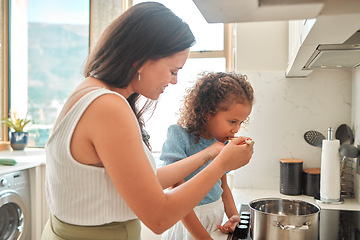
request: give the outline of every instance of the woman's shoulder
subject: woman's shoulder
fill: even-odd
[[[94,94],[98,95],[94,98],[96,98],[96,101],[100,101],[107,102],[105,103],[107,104],[102,107],[108,106],[112,106],[121,104],[122,105],[126,104],[125,105],[129,106],[127,99],[122,95],[116,92],[112,91],[108,89],[102,88],[100,88],[95,91],[98,92]]]

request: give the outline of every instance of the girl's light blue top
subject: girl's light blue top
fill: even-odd
[[[176,124],[177,125],[171,125],[168,129],[166,142],[163,144],[162,151],[160,156],[160,160],[164,161],[164,165],[167,165],[183,159],[192,155],[206,148],[215,142],[218,142],[214,138],[210,140],[200,137],[199,143],[195,144],[195,134],[189,134],[186,129]],[[221,187],[221,181],[220,179],[206,196],[198,205],[198,206],[214,202],[220,198],[223,191]],[[201,167],[185,178],[185,181],[189,180],[209,164],[212,160],[206,164]]]

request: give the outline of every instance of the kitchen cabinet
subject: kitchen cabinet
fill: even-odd
[[[298,63],[295,62],[296,57],[299,52],[301,47],[309,33],[314,24],[316,20],[314,19],[309,19],[307,20],[293,20],[289,21],[289,50],[288,63],[286,71],[286,75],[288,75],[292,68],[296,68],[295,67],[299,68],[302,66],[294,66]],[[309,70],[303,70],[302,74],[307,75],[311,73],[313,71]]]
[[[46,200],[45,191],[45,187],[44,182],[45,184],[46,164],[42,164],[33,168],[29,169],[30,177],[31,201],[31,212],[32,220],[31,239],[34,240],[41,239],[41,235],[44,227],[48,219],[49,215],[49,211],[48,206]]]

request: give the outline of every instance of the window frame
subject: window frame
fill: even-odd
[[[9,107],[9,50],[9,1],[4,0],[6,1],[2,1],[2,28],[3,33],[2,36],[2,60],[1,91],[1,96],[2,100],[1,111],[1,119],[8,117]],[[9,141],[8,131],[8,127],[2,123],[1,130],[1,141]]]

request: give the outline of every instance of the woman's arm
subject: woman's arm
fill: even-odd
[[[195,240],[212,240],[211,236],[210,235],[203,226],[197,217],[197,216],[193,210],[191,212],[184,217],[181,221],[191,235]]]
[[[127,102],[118,96],[109,94],[97,98],[87,109],[80,120],[77,126],[80,136],[79,140],[86,142],[95,149],[97,155],[119,193],[129,206],[144,224],[157,234],[161,233],[181,219],[197,205],[206,195],[226,171],[232,170],[247,164],[252,156],[252,145],[237,145],[246,139],[240,137],[231,141],[207,167],[187,182],[165,193],[156,176],[147,158],[144,150],[140,132],[137,121]]]
[[[234,199],[230,189],[227,183],[227,178],[225,174],[221,179],[221,186],[223,190],[222,196],[222,200],[224,204],[224,206],[225,212],[229,220],[222,226],[218,226],[220,230],[225,233],[234,232],[236,226],[239,222],[240,221],[240,217],[238,211],[237,211]]]
[[[219,142],[215,142],[210,146],[203,150],[193,155],[168,165],[161,167],[157,169],[157,176],[160,183],[163,189],[165,189],[173,185],[188,176],[197,169],[218,155],[225,145]]]

